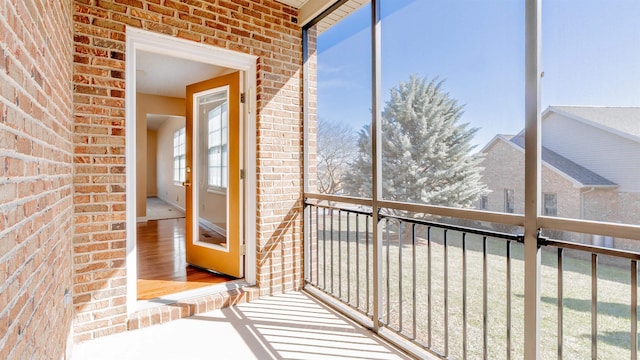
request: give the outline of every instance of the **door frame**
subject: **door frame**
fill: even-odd
[[[257,57],[238,52],[126,26],[126,58],[125,66],[126,84],[125,90],[126,134],[126,198],[135,201],[126,201],[126,232],[127,313],[131,313],[137,311],[137,258],[136,235],[136,153],[137,149],[136,134],[136,51],[141,50],[233,69],[241,72],[240,86],[245,94],[246,102],[240,111],[241,133],[241,146],[243,153],[240,166],[245,170],[245,177],[241,189],[243,211],[241,233],[246,249],[244,264],[245,281],[250,285],[256,285],[256,172],[256,159],[255,155],[256,143],[256,101]]]

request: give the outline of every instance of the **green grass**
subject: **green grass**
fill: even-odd
[[[425,229],[419,229],[419,242],[415,249],[416,267],[415,289],[416,307],[416,332],[413,334],[413,249],[406,229],[401,252],[396,233],[390,231],[391,245],[383,245],[383,320],[397,330],[400,326],[400,307],[402,306],[402,331],[409,336],[414,336],[423,343],[428,343],[428,278],[429,260]],[[347,300],[355,307],[357,297],[361,311],[366,311],[366,283],[370,286],[369,306],[373,302],[371,270],[367,279],[364,231],[364,217],[360,218],[360,238],[357,244],[355,237],[355,216],[350,216],[349,242],[347,243],[346,218],[343,214],[341,241],[338,241],[338,221],[335,217],[333,240],[330,240],[330,224],[327,220],[326,243],[320,233],[318,249],[312,248],[312,260],[319,260],[319,268],[312,264],[313,282],[330,292],[333,279],[333,294]],[[629,261],[603,258],[598,268],[598,359],[630,359],[630,284]],[[566,251],[563,263],[563,318],[563,359],[582,359],[591,357],[591,262],[584,259],[584,254]],[[487,321],[488,359],[506,359],[507,341],[506,242],[489,238],[487,257]],[[482,238],[468,234],[466,239],[467,253],[467,355],[469,359],[483,358],[483,267]],[[463,319],[463,273],[461,233],[449,232],[447,252],[448,270],[448,342],[450,358],[462,359]],[[555,359],[557,352],[557,251],[543,247],[541,275],[541,354],[543,359]],[[444,353],[445,293],[443,231],[433,228],[431,235],[431,349]],[[522,358],[524,340],[523,336],[524,276],[523,249],[521,244],[513,243],[511,267],[511,354],[513,359]],[[355,259],[359,259],[359,297],[355,296],[358,271]],[[368,265],[371,269],[373,252],[370,237]],[[402,256],[402,276],[400,276],[400,256]],[[330,251],[333,243],[333,259]]]

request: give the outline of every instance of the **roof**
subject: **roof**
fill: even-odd
[[[567,175],[583,185],[589,187],[615,187],[619,185],[574,162],[551,150],[543,146],[542,145],[541,152],[542,161]],[[511,138],[510,142],[511,142],[524,150],[524,137],[522,133]]]
[[[606,107],[584,106],[550,106],[548,110],[574,119],[618,134],[624,137],[631,138],[636,141],[640,141],[640,107]]]

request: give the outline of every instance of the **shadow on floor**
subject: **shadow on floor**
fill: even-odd
[[[410,359],[402,353],[387,345],[367,330],[353,323],[304,293],[294,292],[285,294],[261,298],[251,302],[174,321],[166,324],[109,336],[76,345],[72,359],[139,359],[143,358],[164,359],[371,359]]]

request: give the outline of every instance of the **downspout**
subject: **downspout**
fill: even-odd
[[[596,188],[592,187],[591,188],[587,190],[580,193],[581,204],[580,211],[581,212],[580,217],[581,219],[585,219],[585,195],[594,191],[595,189]],[[586,241],[589,235],[583,234],[579,236],[583,237],[582,238],[582,241]],[[593,244],[597,243],[594,235],[591,235],[591,243]]]
[[[581,203],[580,212],[581,210],[580,217],[581,219],[585,219],[585,199],[584,195],[585,195],[594,191],[595,189],[596,188],[592,187],[591,188],[585,191],[581,192]]]

